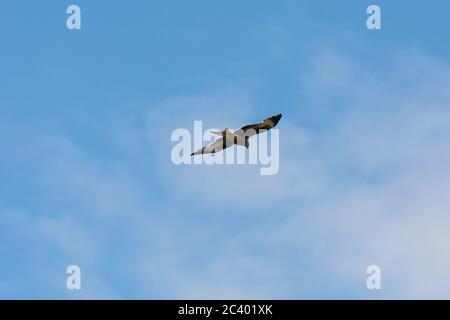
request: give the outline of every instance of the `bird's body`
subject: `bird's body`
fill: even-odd
[[[203,154],[214,153],[221,151],[235,144],[243,146],[247,148],[249,147],[249,141],[248,141],[251,136],[256,135],[269,130],[276,126],[283,115],[279,114],[278,115],[265,119],[261,123],[257,124],[246,125],[233,133],[227,129],[220,132],[213,132],[216,134],[220,135],[221,137],[208,146],[202,148],[191,154],[191,156]]]

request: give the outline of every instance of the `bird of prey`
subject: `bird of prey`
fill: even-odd
[[[225,149],[235,144],[238,145],[245,146],[247,149],[249,146],[249,138],[254,135],[265,132],[276,126],[283,114],[279,114],[266,119],[261,122],[262,123],[256,124],[246,125],[233,133],[226,128],[225,130],[218,132],[212,132],[222,137],[209,145],[198,150],[192,153],[191,156],[211,153],[215,153]]]

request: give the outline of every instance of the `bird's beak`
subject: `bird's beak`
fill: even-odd
[[[214,132],[214,131],[211,133],[221,136],[223,136],[223,132]]]

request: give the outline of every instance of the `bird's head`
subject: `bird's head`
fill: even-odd
[[[226,129],[225,129],[222,131],[212,131],[212,133],[213,133],[220,136],[225,137],[226,135],[230,135],[231,133],[227,127]]]

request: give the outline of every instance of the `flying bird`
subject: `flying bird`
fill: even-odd
[[[260,133],[265,132],[275,127],[280,120],[283,114],[279,114],[263,120],[260,124],[253,124],[247,125],[241,128],[233,133],[227,128],[225,130],[218,132],[213,132],[221,137],[209,145],[198,150],[192,153],[191,156],[211,153],[215,153],[223,150],[235,144],[238,145],[245,146],[247,149],[249,146],[249,138]]]

